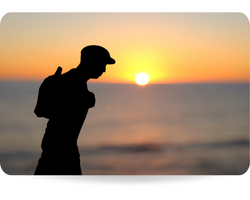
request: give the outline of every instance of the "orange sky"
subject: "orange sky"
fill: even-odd
[[[98,44],[108,49],[112,57],[116,60],[116,64],[107,67],[107,72],[95,82],[124,83],[134,83],[135,75],[141,72],[147,73],[150,78],[150,83],[182,83],[205,82],[249,82],[249,23],[247,17],[241,13],[208,14],[203,13],[197,14],[157,13],[75,13],[69,14],[9,13],[3,17],[0,26],[0,80],[42,80],[55,72],[57,66],[61,66],[64,72],[79,65],[80,57],[80,52],[83,47],[90,44]]]

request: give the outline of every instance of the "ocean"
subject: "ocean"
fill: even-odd
[[[145,86],[140,86],[133,84],[105,84],[90,83],[88,87],[96,96],[96,106],[90,109],[78,139],[78,145],[81,156],[82,175],[240,175],[247,171],[249,164],[249,84],[149,84]],[[0,82],[0,160],[3,171],[10,175],[33,175],[41,152],[41,143],[48,120],[36,117],[33,111],[35,106],[40,82]]]

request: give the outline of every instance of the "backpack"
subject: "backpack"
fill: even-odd
[[[46,78],[42,83],[39,89],[37,101],[34,111],[37,117],[43,117],[49,119],[51,118],[56,109],[57,95],[58,88],[60,85],[60,81],[62,69],[61,67],[58,67],[56,73]]]

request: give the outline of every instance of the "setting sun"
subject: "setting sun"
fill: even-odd
[[[137,84],[142,85],[146,85],[149,81],[149,76],[145,73],[140,73],[136,75],[135,80]]]

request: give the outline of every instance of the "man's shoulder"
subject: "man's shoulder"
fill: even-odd
[[[79,89],[84,90],[86,89],[87,91],[87,86],[86,84],[82,84],[82,81],[80,76],[79,75],[79,70],[78,72],[77,68],[74,68],[65,73],[61,75],[61,83],[64,87],[71,88],[72,92],[74,91],[72,90]]]
[[[75,80],[75,79],[77,75],[76,69],[74,68],[72,69],[71,69],[67,72],[63,73],[61,76],[61,81],[64,81],[62,82],[66,81],[66,82],[70,80]]]
[[[68,77],[75,76],[77,74],[76,69],[77,68],[73,68],[68,71],[62,74],[63,77]]]

